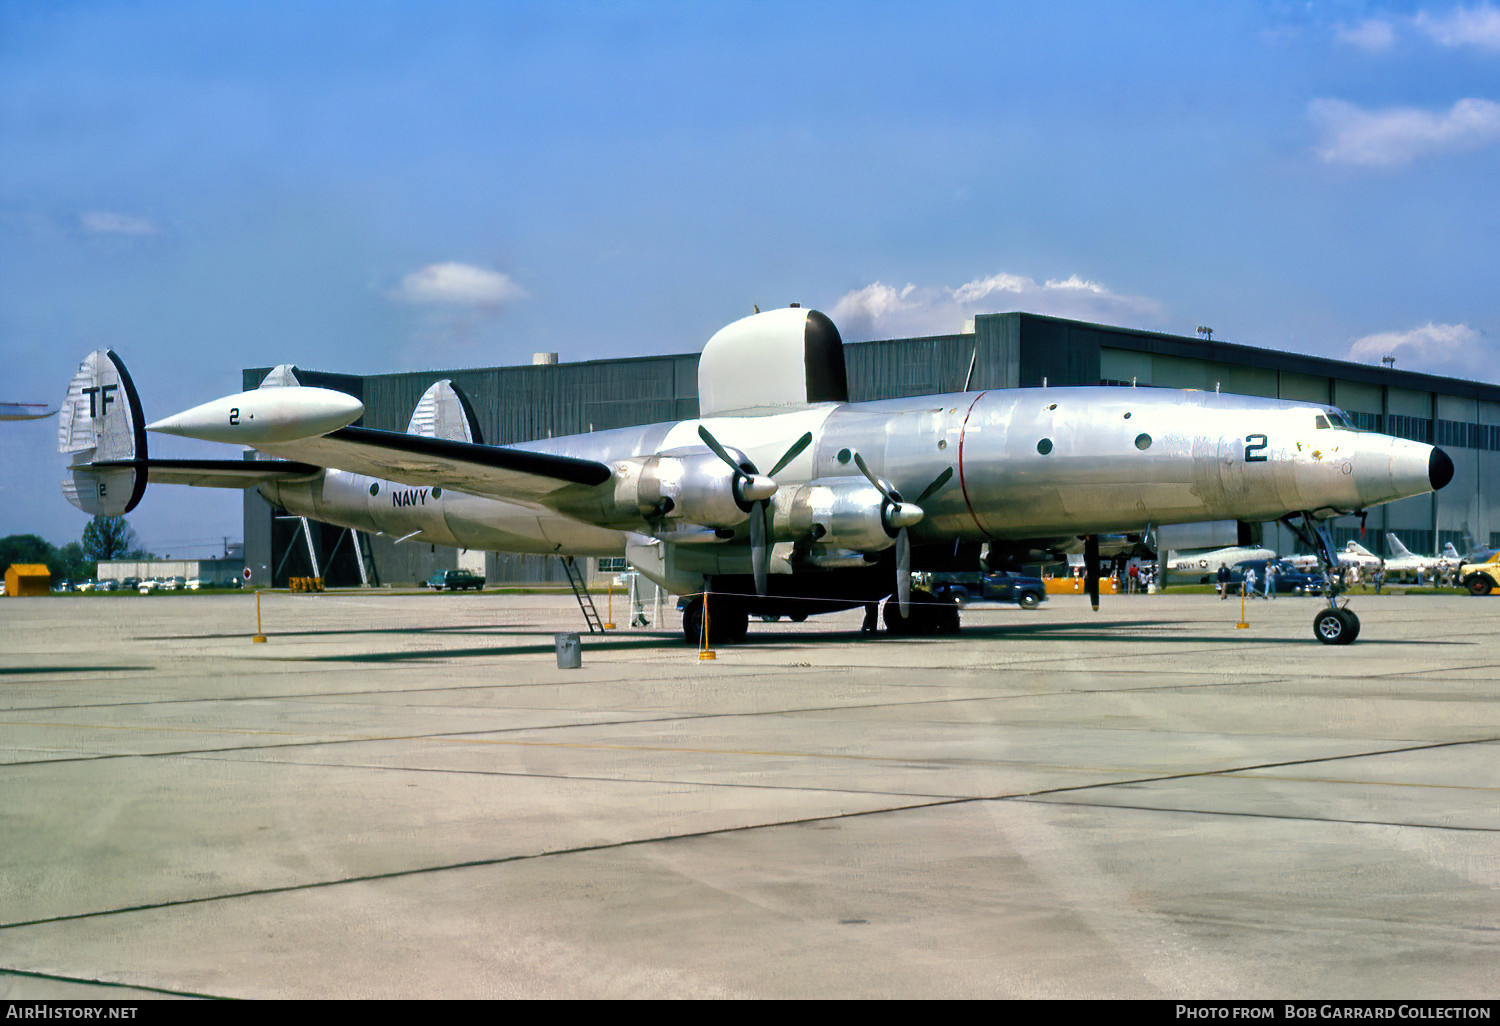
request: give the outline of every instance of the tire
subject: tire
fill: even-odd
[[[1319,611],[1314,620],[1314,635],[1320,642],[1330,645],[1346,645],[1351,643],[1359,633],[1359,622],[1355,614],[1343,608],[1328,608]]]
[[[1040,604],[1040,598],[1033,592],[1029,592],[1020,596],[1018,603],[1021,608],[1029,610],[1036,609]]]
[[[1465,586],[1472,596],[1485,596],[1491,593],[1494,586],[1492,581],[1485,575],[1476,573],[1464,582]]]

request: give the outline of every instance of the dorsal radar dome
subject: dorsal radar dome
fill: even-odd
[[[698,368],[700,417],[732,414],[781,412],[826,402],[848,402],[848,392],[842,341],[835,325],[827,316],[815,310],[794,307],[757,313],[726,326],[711,337],[703,349]]]

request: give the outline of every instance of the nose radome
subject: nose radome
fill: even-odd
[[[1451,459],[1442,448],[1434,447],[1431,452],[1429,459],[1428,476],[1433,491],[1441,489],[1452,480],[1454,473],[1454,465]]]

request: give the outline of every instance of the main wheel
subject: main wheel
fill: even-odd
[[[1477,572],[1464,583],[1471,595],[1478,596],[1484,596],[1490,594],[1493,589],[1493,583],[1488,577]]]
[[[1033,592],[1029,592],[1022,595],[1019,600],[1019,604],[1021,608],[1029,610],[1037,608],[1040,603],[1040,598]]]
[[[1314,635],[1321,643],[1332,645],[1348,645],[1358,636],[1360,624],[1356,615],[1344,608],[1329,608],[1320,611],[1314,619]]]
[[[946,622],[942,616],[944,609],[952,616],[953,630],[957,630],[957,607],[950,602],[941,602],[927,590],[914,588],[910,593],[910,609],[908,617],[901,617],[899,605],[894,596],[885,603],[883,615],[887,631],[892,634],[908,636],[934,633],[944,628]]]

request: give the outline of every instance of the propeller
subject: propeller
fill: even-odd
[[[948,467],[923,490],[916,503],[905,502],[897,491],[887,481],[875,477],[868,467],[861,454],[856,451],[851,454],[857,468],[885,499],[881,513],[882,522],[888,531],[895,531],[897,580],[896,591],[899,611],[903,618],[909,614],[910,600],[910,546],[908,528],[921,521],[924,515],[921,503],[945,485],[954,472]]]
[[[768,475],[760,475],[753,464],[747,460],[744,464],[738,463],[707,429],[700,424],[697,431],[700,437],[713,452],[736,472],[734,487],[736,501],[750,513],[749,528],[752,566],[757,594],[763,596],[767,593],[767,575],[769,559],[769,547],[766,541],[772,532],[770,500],[777,490],[774,477],[812,443],[812,433],[808,432],[796,440],[775,464]]]
[[[1084,555],[1085,569],[1085,587],[1091,602],[1093,610],[1097,612],[1099,608],[1099,573],[1100,569],[1099,548],[1099,541],[1096,533],[1085,536],[1085,551]]]

